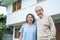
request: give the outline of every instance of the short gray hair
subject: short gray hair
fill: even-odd
[[[38,7],[41,8],[42,11],[44,11],[42,7],[40,6],[36,6],[35,9],[35,11]]]

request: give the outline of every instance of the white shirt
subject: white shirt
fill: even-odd
[[[54,37],[56,35],[56,31],[55,26],[51,17],[49,16],[44,16],[40,19],[41,18],[37,18],[36,22],[37,24],[37,37],[45,37],[49,36],[50,37]]]

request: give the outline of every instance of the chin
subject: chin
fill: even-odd
[[[28,22],[31,23],[31,21]]]
[[[38,15],[41,17],[43,15]]]
[[[29,21],[29,23],[32,23],[32,21]]]

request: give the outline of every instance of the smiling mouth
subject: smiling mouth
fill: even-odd
[[[33,20],[28,20],[31,21]]]

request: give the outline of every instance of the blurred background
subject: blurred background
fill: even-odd
[[[56,29],[57,33],[56,31],[56,40],[60,40],[60,0],[0,0],[0,40],[19,40],[19,35],[20,35],[19,31],[22,25],[23,24],[24,24],[26,19],[26,15],[29,13],[32,13],[35,17],[36,19],[37,17],[37,16],[35,12],[35,7],[38,6],[42,6],[44,10],[44,15],[51,16],[53,19]]]

